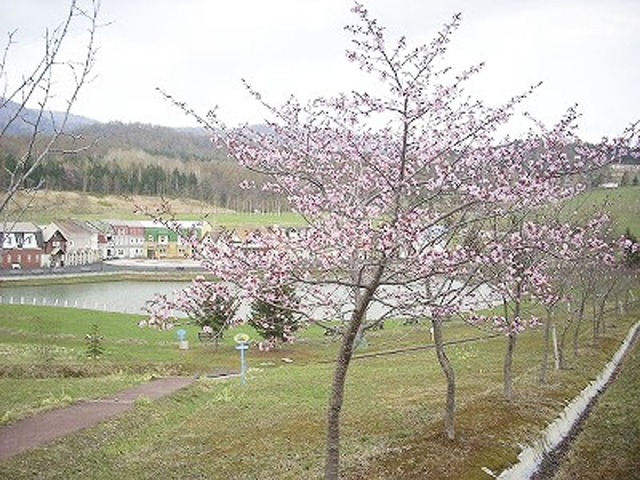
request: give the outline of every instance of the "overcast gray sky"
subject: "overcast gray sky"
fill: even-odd
[[[73,112],[102,120],[138,121],[173,126],[190,125],[194,123],[160,98],[154,87],[159,86],[202,111],[219,104],[222,117],[230,123],[263,121],[265,113],[245,92],[239,80],[245,78],[268,98],[280,102],[292,93],[303,99],[350,90],[362,84],[362,74],[343,55],[350,42],[343,26],[354,21],[350,0],[102,0],[101,21],[113,23],[100,31],[96,80],[83,93]],[[463,23],[451,47],[450,62],[456,68],[486,60],[487,68],[475,82],[475,87],[487,101],[500,102],[542,79],[545,83],[525,108],[547,122],[557,119],[568,106],[577,102],[582,115],[582,135],[591,139],[620,132],[629,122],[640,118],[640,0],[510,0],[369,0],[366,7],[387,27],[390,36],[405,35],[413,42],[426,42],[454,12],[463,12]],[[12,76],[24,70],[41,50],[43,31],[63,20],[68,0],[0,0],[0,34],[18,28],[17,39],[9,64]],[[73,45],[79,45],[83,32],[73,32]]]

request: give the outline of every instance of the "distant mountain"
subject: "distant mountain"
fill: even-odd
[[[210,132],[201,127],[170,127],[141,123],[127,123],[116,121],[104,123],[88,117],[69,114],[64,132],[82,135],[88,143],[94,144],[89,153],[103,157],[111,150],[140,150],[152,155],[159,155],[184,160],[217,161],[227,159],[227,155],[213,144],[210,138]],[[32,124],[37,120],[38,110],[25,108],[18,115],[8,128],[7,133],[13,136],[30,135],[33,130]],[[64,112],[49,111],[44,113],[40,122],[39,131],[42,135],[54,134],[54,126],[59,128],[64,118]],[[14,118],[20,107],[19,103],[5,101],[0,97],[0,131]],[[273,133],[270,128],[263,124],[250,125],[251,130],[261,133]]]
[[[16,135],[32,133],[33,129],[32,125],[37,119],[39,114],[39,110],[24,108],[18,115],[8,128],[7,133]],[[59,128],[64,120],[64,112],[54,111],[44,111],[40,121],[39,130],[44,134],[50,134],[54,133],[54,127]],[[13,119],[20,108],[20,104],[8,100],[0,99],[0,130],[5,128],[6,125]],[[71,131],[91,125],[100,124],[97,120],[78,115],[69,114],[66,125],[65,131]]]
[[[184,160],[222,160],[227,158],[226,154],[215,147],[206,133],[197,132],[197,129],[173,128],[148,124],[137,123],[110,122],[90,125],[76,129],[75,133],[80,134],[88,141],[95,141],[95,147],[92,151],[100,156],[106,155],[107,151],[116,149],[123,150],[138,149],[152,155],[157,155]]]
[[[210,134],[205,128],[201,127],[174,127],[174,130],[184,133],[200,136],[209,136]]]
[[[186,133],[197,135],[210,136],[210,132],[203,127],[174,127],[174,129],[181,132]],[[273,129],[265,124],[252,124],[248,126],[252,130],[259,133],[264,133],[266,134],[273,133]]]

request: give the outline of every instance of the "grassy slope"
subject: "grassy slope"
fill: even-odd
[[[237,353],[233,348],[233,334],[243,331],[249,333],[252,338],[258,337],[251,327],[238,327],[227,334],[218,351],[211,345],[200,345],[196,339],[196,329],[191,326],[184,327],[191,342],[191,350],[181,353],[176,349],[176,330],[164,332],[136,327],[142,316],[64,308],[0,305],[0,388],[6,395],[0,394],[0,423],[17,419],[39,409],[53,407],[86,397],[92,390],[94,398],[148,378],[151,373],[174,373],[191,374],[219,369],[236,369],[238,365]],[[328,360],[334,355],[337,345],[334,340],[324,337],[320,329],[316,327],[307,330],[299,342],[282,350],[252,355],[251,362],[281,364],[281,357],[292,357],[298,364]],[[424,340],[424,332],[403,328],[390,324],[382,342],[379,333],[371,336],[372,348],[368,351],[383,350],[391,346],[409,345]],[[96,362],[89,362],[85,357],[85,335],[95,322],[104,338],[105,355]],[[461,326],[451,329],[452,336],[459,338],[476,333]],[[76,375],[84,378],[68,378]]]
[[[612,189],[596,189],[585,192],[570,202],[567,211],[572,213],[577,212],[588,215],[597,213],[603,209],[612,217],[615,229],[617,234],[623,234],[628,227],[636,236],[640,236],[640,187],[629,186],[627,187]]]
[[[116,195],[96,195],[73,192],[63,192],[43,191],[38,196],[35,204],[24,219],[45,223],[54,218],[70,217],[88,219],[120,218],[125,219],[141,219],[142,217],[134,214],[133,203],[150,209],[160,203],[160,197],[133,196],[133,202]],[[571,201],[567,210],[572,215],[577,211],[587,215],[595,213],[603,207],[613,217],[617,233],[623,233],[628,226],[636,235],[640,237],[640,187],[629,186],[616,189],[595,189],[584,193]],[[228,228],[253,228],[272,224],[285,225],[304,225],[303,219],[294,213],[284,213],[280,215],[270,215],[241,213],[226,211],[200,201],[180,199],[174,199],[169,201],[172,209],[180,219],[200,219],[204,217],[215,226],[224,226]]]
[[[327,391],[333,365],[317,363],[335,353],[336,344],[314,329],[306,333],[298,344],[270,354],[250,350],[250,379],[244,388],[235,381],[213,382],[205,379],[169,398],[137,408],[112,421],[62,439],[49,446],[28,452],[0,465],[0,477],[15,478],[181,478],[316,478],[321,474]],[[529,332],[520,338],[515,364],[517,398],[511,406],[501,400],[501,358],[505,344],[503,337],[448,348],[459,380],[459,440],[451,444],[442,439],[440,418],[445,386],[432,350],[354,361],[348,380],[343,420],[343,455],[352,478],[487,478],[480,467],[498,470],[516,458],[516,442],[524,442],[562,409],[565,400],[576,394],[616,349],[634,315],[616,321],[616,328],[594,348],[585,348],[570,370],[553,374],[551,384],[539,390],[534,382],[541,338],[540,332]],[[34,317],[44,324],[45,334],[85,334],[91,322],[99,318],[105,337],[115,339],[108,345],[113,365],[126,365],[133,357],[144,363],[151,356],[162,362],[179,361],[191,368],[200,368],[203,361],[212,369],[227,362],[238,362],[228,340],[218,353],[198,347],[180,359],[174,346],[161,343],[176,333],[139,330],[122,315],[82,312],[74,319],[66,312],[38,311],[37,307],[10,310],[0,309],[2,335],[10,335],[15,343],[35,340],[28,334],[39,330]],[[428,328],[389,324],[386,330],[371,337],[368,351],[385,350],[403,344],[429,343]],[[451,323],[445,331],[447,338],[478,335],[478,330]],[[125,337],[147,340],[147,345],[130,344],[121,350],[116,340]],[[65,341],[81,343],[80,339],[56,338],[53,343],[73,347]],[[291,366],[281,363],[279,357],[293,357]],[[25,332],[14,336],[5,331],[17,328]]]
[[[560,480],[579,479],[585,480],[608,479],[640,479],[640,341],[635,346],[623,363],[623,368],[614,382],[598,400],[579,434],[571,446],[568,457],[561,467],[555,478]]]
[[[101,195],[76,192],[45,191],[38,192],[33,205],[25,214],[24,219],[38,223],[49,223],[52,219],[70,217],[90,220],[95,219],[147,219],[134,213],[134,205],[151,209],[161,204],[161,199],[157,197],[137,196],[126,197],[115,195]],[[290,213],[284,213],[280,215],[269,215],[231,212],[214,206],[201,201],[188,199],[169,199],[171,209],[179,219],[188,220],[195,220],[206,218],[212,225],[223,226],[230,228],[251,228],[274,224],[283,225],[302,225],[302,219],[297,215]]]

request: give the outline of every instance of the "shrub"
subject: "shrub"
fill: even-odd
[[[98,324],[93,324],[90,332],[85,336],[86,344],[86,354],[90,359],[95,360],[104,353],[103,342],[103,336],[99,334],[98,328]]]

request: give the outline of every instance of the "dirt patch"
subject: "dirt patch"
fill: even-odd
[[[462,478],[467,479],[480,478],[489,478],[482,468],[499,471],[507,466],[508,460],[515,461],[519,450],[513,438],[521,436],[523,424],[544,424],[543,420],[540,416],[540,409],[535,400],[518,398],[510,404],[496,393],[473,401],[459,409],[457,413],[457,439],[449,441],[442,432],[443,428],[439,419],[426,426],[423,434],[405,438],[390,447],[387,453],[376,459],[349,478],[360,480],[393,478],[398,479],[413,479],[418,478],[441,479]]]

